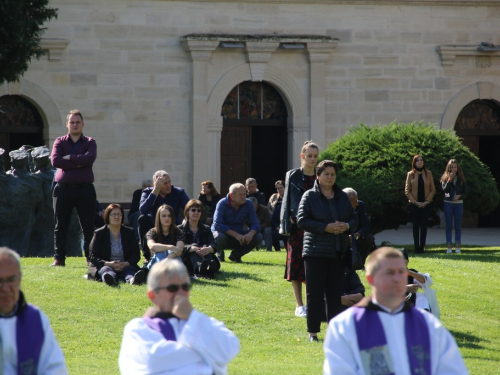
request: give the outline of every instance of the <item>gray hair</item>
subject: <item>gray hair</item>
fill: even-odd
[[[142,186],[144,190],[145,187],[149,187],[153,185],[153,184],[152,180],[148,179],[146,179],[142,181]]]
[[[174,259],[165,259],[161,261],[153,265],[153,266],[149,272],[147,280],[148,291],[157,289],[160,285],[163,278],[169,278],[173,276],[178,276],[181,278],[189,278],[188,272],[184,264],[180,260]]]
[[[153,180],[154,180],[158,177],[162,177],[166,175],[169,176],[168,172],[167,172],[164,170],[159,170],[155,172],[153,176]]]
[[[345,188],[344,187],[343,192],[344,192],[350,197],[357,197],[357,192],[353,189],[349,187]]]
[[[251,183],[257,183],[256,179],[251,177],[249,178],[247,178],[245,184],[247,185]]]
[[[244,185],[241,183],[236,183],[232,184],[229,188],[229,193],[232,194],[235,190],[239,188],[243,188],[246,189]]]
[[[257,199],[254,197],[249,197],[248,199],[251,201],[254,206],[259,204]]]
[[[9,257],[17,262],[17,263],[19,266],[20,271],[21,269],[20,257],[18,253],[11,249],[7,247],[0,247],[0,258],[4,256]]]

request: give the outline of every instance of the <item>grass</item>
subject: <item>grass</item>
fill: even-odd
[[[229,364],[229,374],[321,374],[324,359],[322,345],[307,342],[306,319],[294,317],[294,301],[290,284],[283,279],[285,258],[285,253],[255,251],[245,256],[243,264],[223,263],[222,272],[215,280],[196,280],[190,297],[195,308],[222,321],[240,338],[241,353]],[[40,307],[49,317],[60,345],[64,353],[70,374],[87,374],[91,373],[118,374],[118,357],[124,325],[133,318],[141,316],[150,304],[146,296],[146,286],[123,285],[119,288],[111,288],[103,283],[91,282],[82,278],[86,270],[83,258],[68,258],[65,268],[49,267],[50,260],[46,258],[23,258],[23,279],[22,288],[28,301]],[[499,247],[464,247],[461,254],[444,255],[443,246],[429,246],[425,255],[415,256],[410,252],[410,267],[432,275],[441,311],[441,320],[454,336],[471,374],[492,375],[500,373],[500,283],[498,276],[500,253]],[[323,339],[327,324],[323,324],[318,338]],[[359,270],[360,277],[364,282],[364,272]],[[369,286],[365,283],[369,295]]]

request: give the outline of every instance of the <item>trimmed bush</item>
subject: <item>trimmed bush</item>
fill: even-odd
[[[490,212],[499,204],[500,196],[495,181],[488,168],[465,146],[460,141],[453,131],[437,129],[434,124],[412,123],[393,123],[386,125],[369,126],[362,124],[351,127],[345,135],[329,145],[320,155],[320,160],[330,159],[340,164],[337,184],[342,187],[353,187],[358,193],[359,199],[365,202],[372,219],[372,232],[376,233],[386,229],[395,229],[408,222],[408,201],[404,193],[406,174],[411,168],[411,162],[414,155],[421,153],[424,157],[426,168],[432,172],[436,188],[436,194],[431,207],[435,210],[443,208],[443,192],[439,181],[449,159],[455,158],[462,168],[467,182],[468,194],[464,202],[465,210],[484,215]]]

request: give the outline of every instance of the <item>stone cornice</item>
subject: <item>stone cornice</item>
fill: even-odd
[[[65,49],[69,43],[69,39],[55,38],[42,38],[40,44],[40,49],[43,50],[48,51],[48,56],[49,60],[54,60],[56,61],[61,60],[62,54]]]
[[[218,41],[219,43],[224,42],[238,42],[243,43],[250,42],[273,43],[304,43],[302,44],[311,43],[336,43],[338,39],[335,39],[327,36],[306,34],[302,35],[286,34],[249,34],[245,35],[241,34],[213,34],[207,33],[205,34],[190,34],[182,37],[182,41]]]
[[[478,45],[442,45],[435,48],[441,59],[441,63],[443,67],[452,67],[457,56],[480,57],[485,57],[500,56],[500,51],[478,51]]]
[[[365,5],[384,6],[388,5],[401,6],[407,5],[412,6],[471,6],[475,7],[480,6],[493,7],[497,7],[500,5],[498,0],[411,0],[407,1],[397,0],[247,0],[243,3],[254,4],[300,4],[307,5],[316,4],[339,5]],[[234,3],[234,0],[182,0],[185,2],[201,2]],[[164,1],[179,1],[177,0],[161,0]]]

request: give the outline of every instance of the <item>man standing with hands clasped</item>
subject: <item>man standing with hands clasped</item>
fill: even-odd
[[[446,374],[467,375],[468,371],[453,337],[437,318],[425,311],[414,307],[405,298],[408,271],[402,253],[394,248],[383,247],[371,253],[366,264],[366,278],[372,289],[372,297],[362,299],[358,304],[332,319],[329,324],[324,345],[325,358],[323,374],[364,375],[384,374],[411,375],[421,374],[434,375]]]
[[[68,112],[66,124],[69,134],[57,138],[54,143],[51,158],[52,164],[57,170],[54,179],[53,201],[55,221],[54,233],[55,237],[55,259],[51,266],[65,266],[66,250],[66,238],[73,208],[76,208],[84,238],[84,251],[88,263],[89,259],[89,246],[93,236],[94,228],[94,211],[96,203],[96,194],[94,186],[93,164],[96,158],[97,148],[95,140],[83,135],[84,120],[80,110],[75,109]]]

